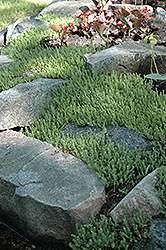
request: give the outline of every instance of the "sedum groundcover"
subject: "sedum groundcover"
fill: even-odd
[[[166,182],[166,172],[164,168],[159,167],[166,164],[166,150],[165,146],[166,136],[166,94],[151,90],[152,82],[147,83],[143,78],[136,74],[119,75],[113,71],[111,75],[107,74],[92,75],[87,68],[83,55],[87,53],[93,53],[100,49],[90,45],[82,47],[70,46],[52,49],[46,46],[46,41],[53,38],[56,34],[49,28],[43,28],[39,29],[31,29],[27,33],[20,36],[15,40],[10,41],[10,45],[3,49],[3,53],[8,53],[9,56],[17,60],[17,62],[9,66],[0,69],[0,91],[6,90],[18,84],[40,78],[58,78],[65,79],[66,83],[60,84],[58,89],[53,89],[51,100],[43,110],[40,118],[38,117],[34,120],[32,126],[25,128],[24,134],[45,141],[63,150],[65,150],[82,160],[91,167],[92,171],[95,171],[111,194],[118,190],[120,194],[127,194],[129,191],[126,184],[130,182],[133,187],[144,177],[158,167],[159,184],[158,187],[163,204],[162,211],[166,218],[166,194],[165,190]],[[130,228],[125,218],[122,224],[119,225],[109,217],[101,214],[99,219],[92,217],[89,224],[77,229],[77,235],[73,235],[73,241],[69,246],[74,250],[85,249],[92,250],[127,249],[142,238],[150,237],[147,227],[150,220],[143,218],[141,213],[136,215],[134,224]],[[88,125],[101,127],[110,125],[130,128],[136,130],[144,137],[152,142],[154,146],[152,151],[140,152],[128,151],[127,146],[115,148],[109,139],[106,144],[102,135],[97,137],[91,134],[91,135],[73,137],[72,134],[65,136],[61,130],[67,123],[72,123],[76,121],[79,125],[84,126]],[[56,18],[52,19],[48,16],[42,18],[53,23],[62,23],[62,19]],[[29,70],[34,70],[34,76],[24,78],[21,74]],[[65,19],[69,26],[74,19]]]

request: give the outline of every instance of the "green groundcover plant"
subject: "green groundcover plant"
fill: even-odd
[[[100,219],[96,220],[92,213],[90,220],[90,224],[82,226],[78,229],[77,226],[78,236],[73,235],[73,242],[68,245],[74,250],[87,250],[85,249],[92,250],[115,249],[122,249],[127,250],[133,243],[137,243],[141,238],[146,238],[144,239],[150,238],[151,234],[148,232],[147,227],[151,219],[146,219],[139,213],[137,213],[134,218],[134,223],[130,227],[125,217],[123,222],[120,226],[116,221],[103,215],[100,215]]]
[[[129,191],[127,183],[131,183],[130,188],[135,186],[140,180],[155,169],[158,168],[159,183],[158,187],[163,204],[162,208],[163,216],[166,215],[166,209],[165,188],[166,184],[165,173],[163,169],[158,167],[166,165],[165,140],[166,142],[166,95],[152,90],[152,82],[146,83],[143,78],[136,74],[119,75],[113,71],[110,75],[105,73],[92,75],[87,68],[83,55],[87,53],[93,53],[99,50],[91,45],[79,46],[68,46],[62,45],[61,47],[52,49],[46,45],[46,41],[58,35],[49,28],[33,29],[18,37],[17,40],[11,40],[8,47],[3,49],[3,53],[7,53],[11,57],[18,61],[7,68],[5,67],[0,69],[0,91],[6,90],[20,83],[33,80],[41,77],[50,78],[58,78],[65,79],[66,83],[61,83],[58,88],[52,90],[52,98],[43,109],[41,117],[34,118],[32,125],[22,130],[26,135],[48,142],[59,148],[72,154],[87,163],[91,168],[100,178],[110,193],[114,193],[118,191],[121,196],[126,195]],[[120,225],[105,215],[100,215],[99,219],[92,217],[89,224],[81,227],[77,229],[77,235],[73,236],[73,242],[69,245],[73,249],[100,249],[104,250],[115,249],[128,249],[128,247],[142,238],[146,238],[150,237],[147,227],[149,222],[140,214],[135,216],[135,223],[130,227],[125,219]],[[150,151],[142,152],[132,151],[128,152],[127,146],[115,148],[112,142],[104,134],[79,136],[65,135],[61,130],[65,125],[76,121],[81,126],[89,125],[94,127],[115,126],[127,127],[136,130],[144,137],[153,143],[153,149]],[[55,23],[60,23],[69,27],[76,20],[72,18],[59,18],[56,16],[46,16],[42,18],[50,22],[52,26]],[[35,71],[34,75],[30,77],[23,77],[21,74],[31,69]]]

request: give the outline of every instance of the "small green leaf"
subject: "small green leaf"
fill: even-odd
[[[147,78],[159,80],[166,80],[166,75],[162,75],[155,73],[153,74],[149,74],[144,77]]]
[[[148,40],[148,37],[145,37],[143,41],[144,44],[147,44]]]
[[[149,38],[149,40],[151,44],[152,45],[156,45],[157,43],[157,38],[156,40],[153,36],[152,38]]]

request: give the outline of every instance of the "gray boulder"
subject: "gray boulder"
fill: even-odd
[[[19,126],[21,127],[28,126],[37,115],[40,116],[42,108],[47,102],[51,96],[52,89],[58,87],[60,83],[64,83],[65,81],[61,79],[49,79],[41,78],[31,82],[23,83],[19,84],[12,88],[8,90],[4,91],[0,93],[0,130],[12,128]]]
[[[85,54],[84,56],[86,60],[87,66],[92,73],[97,73],[106,72],[110,73],[114,70],[115,70],[119,73],[140,73],[145,74],[145,75],[150,73],[151,59],[151,49],[150,45],[146,44],[132,44],[124,42],[122,44],[113,46],[113,47],[95,53]],[[160,71],[159,74],[165,74],[166,62],[166,51],[164,46],[155,46],[154,48],[154,52],[161,53],[162,55],[162,59],[164,60],[160,60],[160,56],[158,55],[156,59],[156,64],[161,66],[159,67]]]
[[[62,250],[72,239],[71,234],[76,232],[75,224],[79,225],[88,223],[92,213],[97,214],[105,201],[105,188],[98,176],[84,163],[70,154],[66,155],[62,152],[56,151],[58,149],[51,145],[33,138],[27,137],[21,133],[10,130],[0,133],[0,214],[1,221],[8,225],[35,244],[45,247],[50,247]]]
[[[156,17],[156,21],[163,23],[165,23],[166,21],[166,12],[163,8],[159,7],[157,7],[155,11],[154,16]]]
[[[160,214],[161,210],[160,206],[162,206],[162,203],[160,198],[159,197],[159,193],[156,187],[156,186],[158,179],[156,175],[157,175],[157,169],[151,173],[144,177],[141,182],[134,187],[120,202],[110,213],[110,216],[114,219],[115,217],[118,223],[119,223],[123,221],[124,217],[126,217],[130,225],[134,222],[133,219],[134,215],[140,210],[141,214],[147,218]]]
[[[40,15],[50,14],[55,13],[59,15],[72,16],[81,11],[87,10],[95,3],[91,0],[70,0],[72,1],[64,0],[55,0],[43,9],[40,13]],[[113,5],[116,9],[118,7],[125,7],[123,6],[134,8],[135,10],[135,4],[131,5],[132,4],[118,4],[114,3]],[[105,5],[104,9],[109,9],[110,6],[112,6],[112,3],[111,1],[107,1],[109,2]],[[153,12],[153,8],[149,6],[147,6],[150,10],[151,14]],[[143,5],[138,5],[137,7],[138,9],[142,9]],[[97,1],[99,2],[99,5],[101,5],[101,1]],[[146,8],[146,5],[145,6]]]
[[[37,27],[35,28],[42,27],[46,27],[50,26],[50,23],[46,21],[38,19],[35,18],[39,15],[38,14],[36,15],[30,16],[23,18],[19,19],[14,23],[10,25],[6,28],[4,30],[0,31],[0,44],[1,48],[2,46],[7,44],[9,39],[11,38],[13,39],[17,37],[19,35],[23,33],[24,33],[31,28]]]
[[[19,35],[23,33],[24,33],[31,28],[37,27],[35,28],[42,27],[46,27],[50,26],[50,23],[46,21],[39,19],[35,19],[31,17],[25,17],[27,18],[22,18],[18,20],[13,24],[9,25],[7,29],[6,42],[7,43],[9,39],[10,38],[14,39],[15,38]]]
[[[75,1],[67,1],[63,0],[65,1],[54,1],[43,9],[40,13],[40,15],[52,14],[54,13],[59,15],[60,16],[73,16],[77,13],[82,11],[81,10],[80,8],[82,8],[86,6],[89,7],[92,5],[94,5],[93,1],[89,0],[86,0],[82,1],[83,0]]]
[[[26,22],[23,22],[15,26],[15,27],[12,33],[12,38],[16,38],[19,35],[26,32],[28,29],[36,27],[36,28],[43,27],[49,27],[50,25],[50,23],[46,21],[39,19],[31,19]]]

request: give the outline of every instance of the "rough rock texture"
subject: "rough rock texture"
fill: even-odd
[[[0,31],[0,46],[1,46],[8,43],[9,38],[15,38],[19,35],[26,32],[28,29],[36,27],[36,28],[41,27],[46,27],[50,26],[50,23],[43,20],[37,19],[34,18],[38,15],[34,15],[32,16],[31,16],[19,19],[14,23],[10,25],[6,28],[4,30]]]
[[[71,233],[76,233],[75,226],[76,222],[78,225],[88,223],[91,212],[98,213],[105,200],[105,191],[104,186],[98,176],[84,163],[70,154],[66,158],[62,152],[54,153],[58,149],[51,145],[33,138],[28,138],[21,133],[8,130],[0,133],[0,217],[2,221],[16,230],[34,243],[44,246],[56,247],[62,250],[64,245],[67,245],[71,240]]]
[[[47,102],[51,93],[53,88],[57,88],[61,82],[66,82],[61,79],[49,79],[41,78],[31,82],[23,83],[19,84],[11,89],[4,91],[0,93],[0,130],[12,128],[18,126],[22,127],[23,126],[28,126],[36,116],[41,114],[41,109]]]
[[[40,13],[42,16],[47,14],[54,13],[59,14],[57,15],[73,16],[78,12],[80,11],[81,13],[80,7],[86,6],[89,7],[92,5],[94,5],[93,1],[87,0],[81,1],[83,0],[78,0],[80,1],[60,1],[60,4],[59,1],[54,1],[43,9]]]
[[[77,159],[70,155],[66,158],[60,153],[51,155],[55,148],[50,145],[31,138],[27,138],[19,133],[9,131],[0,133],[0,220],[4,215],[4,221],[14,229],[30,239],[35,243],[43,245],[47,244],[55,246],[57,243],[61,250],[64,248],[60,245],[70,240],[70,231],[75,230],[75,224],[77,218],[80,222],[83,218],[78,218],[77,214],[84,216],[83,210],[90,218],[90,212],[96,208],[95,198],[98,205],[98,211],[104,200],[104,188],[102,184],[95,174],[91,172],[87,166]],[[156,249],[166,249],[165,242],[166,237],[165,228],[165,219],[157,219],[152,221],[150,229],[153,233],[147,250]],[[18,22],[18,27],[15,22],[15,31],[12,26],[0,32],[0,47],[4,44],[10,36],[10,32],[24,32],[24,28],[22,28],[22,24]],[[141,209],[145,209],[145,205],[140,203],[132,193],[128,194],[128,200],[136,204],[141,205]],[[150,198],[152,190],[152,200],[155,195],[155,189],[154,186],[151,188],[145,188],[145,195]],[[75,212],[71,207],[65,208],[66,204],[77,202],[81,205],[75,206]],[[116,136],[120,134],[116,131],[112,136],[115,142],[121,138]],[[140,60],[141,54],[137,53],[136,59]],[[130,203],[127,204],[123,211],[128,210]],[[81,203],[81,199],[87,199],[87,203]],[[58,206],[54,208],[51,202],[55,202]],[[52,198],[57,193],[58,201]],[[79,164],[82,164],[81,170],[77,168]],[[8,62],[4,62],[0,65],[8,65]],[[158,209],[152,204],[152,210]],[[66,201],[62,204],[60,204],[63,198]],[[96,130],[101,132],[101,128],[95,128]],[[96,181],[96,188],[93,182],[94,178]],[[137,250],[144,249],[141,245]],[[75,12],[69,8],[69,13]],[[161,61],[161,67],[166,68]],[[82,194],[84,186],[86,193]],[[139,140],[135,143],[140,146]],[[139,199],[141,194],[137,192]],[[86,211],[86,205],[90,204]],[[81,187],[77,184],[79,180]],[[149,64],[145,67],[149,69]],[[58,191],[58,186],[60,186],[60,191]],[[147,187],[141,182],[142,186]],[[92,197],[95,192],[96,196]],[[65,4],[69,5],[69,1]],[[12,59],[8,60],[12,63]],[[73,169],[77,169],[74,173]],[[47,205],[43,204],[47,201]],[[134,205],[133,209],[137,209]],[[63,2],[61,1],[53,1],[56,2]],[[161,13],[159,17],[155,16],[160,19]],[[132,199],[129,199],[130,194]],[[97,192],[99,195],[97,199]],[[141,0],[137,0],[141,3]],[[67,11],[67,8],[63,10]],[[55,175],[55,169],[57,174]],[[82,175],[84,179],[81,179]],[[64,185],[66,183],[69,185]]]
[[[148,5],[144,5],[140,3],[139,5],[138,2],[136,7],[135,4],[135,3],[130,4],[122,3],[116,4],[118,3],[113,3],[109,1],[104,9],[108,9],[109,10],[113,8],[115,9],[118,8],[122,8],[120,7],[124,8],[137,9],[140,11],[141,11],[146,8],[148,11],[148,15],[153,13],[153,7],[152,7]]]
[[[98,135],[103,133],[103,136],[109,135],[108,136],[112,144],[113,141],[115,147],[119,145],[123,146],[127,144],[128,146],[129,151],[131,150],[135,150],[135,147],[139,152],[139,150],[143,151],[152,149],[152,143],[144,138],[136,131],[135,130],[123,127],[117,127],[119,126],[113,127],[109,126],[105,127],[104,132],[102,128],[96,127],[86,126],[84,127],[80,126],[76,123],[70,123],[72,124],[68,124],[61,130],[63,131],[65,135],[72,133],[72,136],[88,134],[94,134]]]
[[[160,22],[165,23],[166,21],[166,12],[163,8],[157,7],[155,11],[154,17],[155,16],[158,22]]]
[[[25,33],[28,29],[36,27],[37,28],[42,27],[46,27],[50,26],[50,23],[46,21],[39,19],[31,19],[25,22],[22,22],[16,25],[12,32],[11,36],[13,37],[11,38],[15,38],[22,33]]]
[[[133,249],[134,250],[142,250],[140,249],[149,250],[165,250],[166,248],[166,219],[164,218],[155,218],[157,219],[153,219],[151,222],[149,230],[151,233],[151,237],[148,242],[147,239],[142,238],[141,241],[138,242],[134,244]]]
[[[113,69],[114,70],[115,70],[119,73],[132,73],[136,72],[139,73],[146,74],[150,73],[151,57],[151,49],[150,45],[142,44],[132,44],[132,47],[130,43],[123,42],[122,44],[113,46],[113,47],[94,53],[86,54],[84,55],[86,60],[87,66],[90,70],[93,73],[97,73],[106,72],[111,73]],[[166,50],[164,46],[155,46],[154,48],[154,52],[158,52],[162,54],[162,59],[164,60],[160,60],[160,56],[159,56],[155,59],[156,61],[157,66],[158,64],[158,59],[160,63],[160,74],[165,74],[166,62]]]
[[[131,150],[135,150],[135,147],[138,151],[140,150],[142,151],[151,150],[153,146],[152,147],[152,143],[141,136],[140,133],[132,129],[123,127],[114,127],[108,126],[107,128],[107,132],[111,142],[114,142],[114,146],[118,146],[118,144],[122,146],[127,143],[129,151]]]
[[[123,221],[125,215],[130,225],[132,222],[133,224],[133,218],[136,213],[140,210],[142,215],[148,218],[152,216],[158,215],[161,211],[159,205],[161,206],[162,204],[158,191],[155,186],[156,186],[158,179],[156,175],[157,175],[157,169],[143,178],[143,179],[138,185],[133,188],[131,192],[125,196],[117,206],[110,212],[110,216],[117,219],[117,223]]]
[[[0,67],[8,66],[14,62],[15,60],[8,57],[8,55],[0,55]]]
[[[166,219],[164,218],[158,218],[154,220],[152,220],[151,226],[150,224],[150,229],[149,229],[152,234],[152,236],[148,245],[146,249],[147,250],[165,250],[166,248]]]

